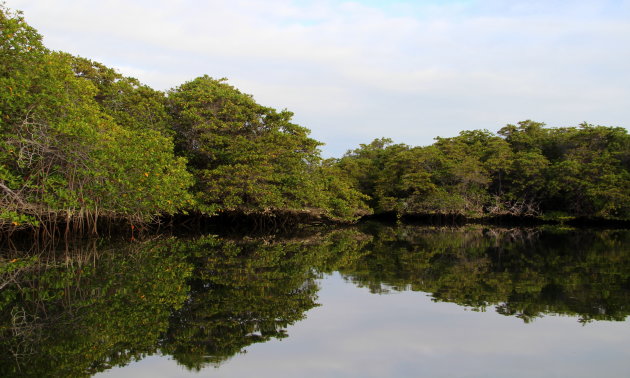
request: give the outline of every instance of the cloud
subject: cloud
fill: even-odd
[[[354,146],[343,143],[367,142],[372,138],[386,136],[411,144],[430,144],[433,136],[452,136],[465,129],[478,128],[496,129],[506,123],[532,118],[554,125],[567,125],[582,121],[627,126],[630,114],[622,99],[630,96],[630,49],[630,7],[627,1],[390,1],[311,1],[307,0],[165,1],[12,1],[7,6],[24,10],[27,20],[45,36],[45,42],[51,47],[102,61],[159,89],[169,89],[202,74],[229,78],[231,82],[264,104],[294,111],[299,122],[313,130],[313,135],[327,143],[326,154],[337,155]]]

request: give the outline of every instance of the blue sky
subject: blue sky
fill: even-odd
[[[339,156],[349,149],[383,136],[412,145],[430,145],[436,136],[456,136],[461,130],[482,128],[495,131],[506,124],[532,118],[552,126],[570,126],[585,121],[596,124],[629,127],[630,115],[630,1],[518,1],[478,0],[421,1],[245,0],[217,1],[170,0],[134,1],[7,0],[7,7],[23,10],[27,21],[44,35],[46,46],[97,60],[160,90],[167,90],[203,74],[228,78],[231,84],[252,95],[261,104],[295,112],[294,121],[311,129],[313,137],[327,144],[322,149],[325,156]]]

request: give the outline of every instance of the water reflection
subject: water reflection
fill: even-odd
[[[132,243],[95,242],[73,246],[62,251],[40,250],[30,254],[8,249],[0,258],[0,376],[88,376],[156,354],[168,355],[191,372],[220,365],[249,345],[287,337],[287,327],[305,318],[307,312],[317,306],[318,280],[323,273],[339,272],[349,282],[379,294],[411,290],[429,293],[434,301],[451,302],[481,311],[493,306],[499,314],[521,317],[526,323],[547,313],[574,316],[583,323],[595,320],[623,320],[627,317],[630,288],[630,231],[582,231],[554,229],[491,229],[480,227],[441,229],[411,226],[390,227],[374,224],[358,229],[348,229],[290,239],[269,237],[230,239],[208,236],[193,238],[168,238]]]
[[[629,313],[630,295],[630,232],[615,230],[599,231],[573,230],[553,228],[543,229],[489,229],[476,226],[467,228],[437,229],[408,226],[392,228],[375,225],[370,231],[375,237],[368,247],[369,253],[354,265],[341,270],[348,279],[360,286],[367,286],[374,293],[408,289],[430,293],[435,301],[452,302],[479,310],[494,306],[500,314],[517,316],[527,322],[548,313],[577,316],[581,322],[596,320],[624,320]]]
[[[2,264],[2,280],[4,287],[0,295],[0,350],[0,376],[85,376],[136,360],[156,352],[161,335],[168,329],[171,309],[182,307],[188,295],[187,279],[193,270],[182,254],[171,253],[171,239],[137,246],[115,245],[104,248],[96,244],[77,246],[68,252],[59,254],[54,251],[42,251],[36,255],[26,258],[16,256],[9,260],[5,258]]]
[[[279,241],[267,240],[247,240],[229,241],[206,237],[187,243],[187,253],[194,269],[189,298],[183,308],[173,313],[170,326],[160,346],[162,352],[172,355],[180,364],[194,370],[199,370],[209,364],[217,365],[237,353],[250,344],[264,342],[274,338],[287,338],[286,327],[304,318],[306,311],[316,306],[318,287],[315,280],[322,269],[336,269],[337,265],[349,260],[355,260],[354,254],[360,251],[365,236],[355,231],[330,233],[325,237]]]
[[[337,265],[356,258],[352,255],[361,252],[366,235],[350,230],[294,240],[246,239],[232,241],[210,236],[193,239],[164,239],[139,243],[72,246],[64,251],[44,250],[26,257],[18,251],[7,252],[2,259],[0,305],[0,376],[86,376],[140,359],[158,352],[171,355],[186,368],[198,370],[209,364],[216,365],[253,343],[286,337],[286,326],[304,318],[304,313],[316,305],[317,286],[314,281],[319,271],[336,269]]]

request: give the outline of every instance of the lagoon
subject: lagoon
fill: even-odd
[[[504,229],[475,226],[458,228],[371,225],[290,237],[230,237],[211,236],[165,237],[134,243],[104,241],[64,254],[40,256],[36,262],[29,263],[2,292],[2,357],[0,368],[3,376],[220,377],[399,377],[586,376],[619,377],[630,371],[630,329],[627,319],[630,295],[630,232],[622,230],[583,230],[550,228]]]

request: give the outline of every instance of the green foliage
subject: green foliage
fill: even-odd
[[[630,181],[628,159],[630,152],[630,136],[625,129],[617,127],[607,127],[582,124],[577,127],[572,127],[553,129],[544,129],[541,124],[534,124],[528,121],[519,123],[519,127],[509,126],[500,131],[517,151],[516,166],[509,178],[511,181],[509,191],[512,196],[529,196],[541,203],[545,211],[564,211],[574,215],[586,215],[619,218],[629,218],[630,214],[628,205],[630,198]]]
[[[465,131],[452,138],[437,138],[433,145],[425,147],[411,147],[403,145],[388,145],[391,141],[377,140],[348,153],[338,162],[338,166],[352,179],[355,187],[371,198],[369,202],[376,212],[393,211],[402,214],[460,214],[469,216],[500,215],[532,216],[547,212],[565,212],[574,216],[597,216],[609,218],[630,218],[630,136],[625,129],[584,124],[578,127],[546,128],[540,123],[525,121],[501,129],[498,136],[484,130]]]
[[[308,137],[309,130],[291,122],[292,113],[262,106],[224,81],[203,76],[170,91],[168,97],[99,63],[62,53],[51,53],[41,44],[41,36],[25,22],[19,13],[13,13],[3,6],[1,10],[2,44],[0,76],[0,137],[0,191],[4,194],[0,204],[0,229],[8,230],[21,227],[53,224],[61,221],[73,225],[80,231],[85,224],[95,228],[98,218],[121,219],[136,223],[150,221],[156,216],[194,210],[209,214],[221,211],[263,214],[278,212],[300,212],[344,220],[351,220],[369,212],[363,202],[364,198],[332,164],[322,162],[318,148],[320,143]]]
[[[201,211],[211,214],[218,211],[229,211],[247,213],[263,213],[280,210],[300,211],[313,208],[320,209],[334,217],[352,218],[361,206],[361,196],[340,178],[331,178],[332,170],[321,165],[318,147],[320,143],[308,137],[308,130],[291,122],[292,113],[285,110],[279,111],[257,104],[252,97],[227,84],[224,79],[218,80],[203,76],[182,85],[169,92],[168,101],[169,112],[174,121],[175,138],[178,152],[189,160],[189,171],[194,174],[196,182],[194,189]]]
[[[150,220],[150,216],[168,213],[175,214],[179,209],[189,207],[192,199],[186,189],[192,184],[191,176],[186,170],[185,159],[173,157],[173,143],[157,131],[147,130],[134,132],[118,127],[103,135],[102,142],[107,143],[96,157],[102,179],[95,192],[99,199],[96,203],[99,207],[116,210],[116,212],[140,221]]]
[[[174,157],[172,140],[165,134],[167,117],[161,95],[139,84],[133,79],[123,78],[101,65],[60,53],[50,53],[41,43],[41,36],[26,24],[20,15],[1,8],[2,46],[0,77],[0,118],[0,190],[3,194],[0,203],[0,230],[60,221],[83,223],[86,218],[95,222],[99,215],[145,222],[158,214],[173,213],[188,205],[192,198],[186,191],[192,183],[183,159]]]
[[[337,159],[328,159],[323,161],[315,172],[312,178],[315,182],[317,187],[313,194],[313,202],[326,212],[329,217],[345,220],[351,220],[364,215],[371,214],[372,210],[364,203],[370,198],[354,187],[351,180],[337,164]]]
[[[261,215],[297,214],[348,221],[373,212],[393,212],[399,214],[454,214],[472,217],[501,215],[536,216],[546,212],[561,212],[571,216],[591,216],[628,219],[630,215],[630,139],[626,129],[583,124],[576,127],[546,128],[544,124],[528,120],[503,127],[496,135],[486,130],[462,131],[458,137],[438,138],[432,146],[412,147],[382,138],[348,152],[340,159],[322,160],[318,147],[322,144],[309,137],[309,130],[292,122],[292,112],[264,107],[223,80],[203,75],[164,94],[99,63],[46,49],[39,34],[25,22],[20,13],[0,7],[0,231],[66,222],[80,232],[84,227],[95,228],[99,218],[147,223],[162,215],[193,211],[209,215],[224,212]]]
[[[369,203],[371,207],[377,209],[377,204],[375,201],[376,183],[378,179],[378,174],[383,170],[385,162],[384,161],[387,150],[392,143],[390,139],[384,138],[373,140],[369,145],[360,144],[360,147],[352,151],[348,151],[344,157],[339,160],[338,165],[345,175],[351,179],[353,184],[364,194],[372,198]],[[400,148],[407,148],[401,144]]]
[[[153,89],[141,83],[136,78],[125,77],[113,69],[96,62],[83,58],[68,55],[75,76],[89,80],[97,88],[97,92],[94,98],[103,112],[110,116],[117,124],[129,130],[136,131],[142,131],[151,130],[156,131],[166,136],[171,136],[172,132],[170,125],[172,121],[166,111],[166,98],[164,93]]]

